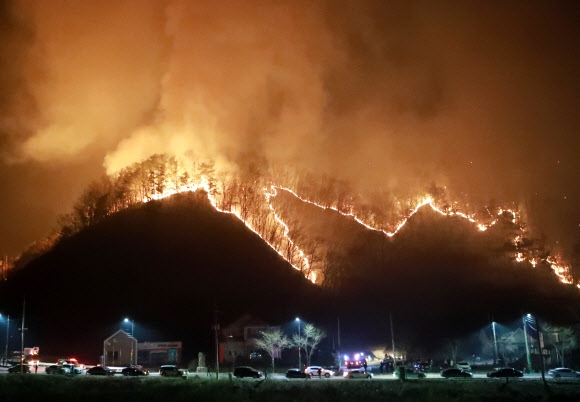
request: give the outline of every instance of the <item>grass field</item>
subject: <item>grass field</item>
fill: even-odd
[[[463,381],[435,380],[406,382],[365,380],[357,381],[291,381],[267,380],[263,381],[249,380],[228,380],[145,378],[126,378],[70,377],[35,375],[1,375],[0,380],[0,401],[12,402],[23,401],[61,401],[102,402],[125,401],[217,401],[224,402],[255,401],[275,401],[348,402],[363,401],[367,402],[430,401],[536,401],[572,402],[580,400],[580,382],[552,382],[546,387],[539,381],[512,381],[508,384],[501,380]]]

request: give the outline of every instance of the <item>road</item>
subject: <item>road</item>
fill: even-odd
[[[473,379],[456,378],[448,379],[446,381],[461,381],[484,380],[482,379],[491,380],[487,377],[485,372],[473,372]],[[398,379],[391,374],[382,374],[374,373],[373,381],[398,381]],[[268,379],[282,381],[305,381],[304,379],[287,379],[284,374],[280,373],[268,374]],[[509,379],[513,381],[520,381],[524,380],[541,381],[541,374],[535,373],[533,374],[526,374],[521,378]],[[335,376],[328,378],[322,377],[320,379],[316,376],[306,381],[346,381],[342,376]],[[189,372],[188,378],[215,378],[215,372],[208,377],[206,373]],[[440,380],[444,380],[439,373],[427,373],[427,377],[418,381]],[[49,364],[40,363],[36,375],[45,375],[45,369]],[[229,379],[229,372],[222,372],[219,377],[220,380],[224,380]],[[159,373],[154,370],[150,370],[149,377],[159,377]],[[7,374],[8,367],[0,367],[0,375]],[[367,381],[366,379],[348,380],[351,381]],[[549,381],[554,381],[551,377],[545,377]],[[252,381],[253,379],[246,378],[245,381]],[[32,375],[34,375],[34,369],[32,369]],[[569,381],[576,381],[574,378]],[[409,379],[416,381],[416,379]]]

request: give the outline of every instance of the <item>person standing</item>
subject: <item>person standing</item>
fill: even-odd
[[[318,369],[318,376],[320,380],[321,378],[322,370],[320,366]]]

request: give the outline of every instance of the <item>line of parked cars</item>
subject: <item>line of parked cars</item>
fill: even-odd
[[[189,373],[187,369],[180,368],[176,365],[162,365],[159,369],[159,375],[163,377],[178,377],[187,378]],[[149,376],[149,371],[139,365],[134,365],[122,369],[120,372],[123,376]],[[109,376],[114,376],[118,371],[105,366],[95,366],[86,371],[86,375]]]

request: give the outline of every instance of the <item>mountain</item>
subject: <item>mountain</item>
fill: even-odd
[[[429,354],[449,340],[473,333],[488,325],[491,315],[498,323],[516,320],[526,313],[532,313],[549,322],[566,324],[580,321],[578,288],[560,284],[548,266],[519,263],[506,256],[505,233],[515,230],[508,219],[481,233],[465,219],[444,216],[424,207],[393,237],[366,228],[349,217],[289,198],[275,200],[290,205],[303,236],[316,239],[327,248],[327,275],[333,278],[324,287],[314,286],[233,215],[215,211],[203,191],[176,195],[123,210],[58,243],[54,248],[11,276],[0,288],[0,306],[13,317],[19,317],[26,297],[26,346],[41,346],[41,353],[64,354],[74,353],[85,361],[96,362],[105,338],[121,327],[122,318],[129,317],[135,321],[135,334],[141,340],[158,341],[183,340],[186,359],[201,351],[212,352],[214,319],[226,324],[247,313],[276,325],[289,324],[296,315],[327,330],[326,348],[331,349],[340,338],[342,348],[358,348],[372,344],[390,345],[390,316],[393,320],[397,343]],[[14,319],[11,344],[15,344],[19,336]]]
[[[41,346],[41,351],[57,354],[75,353],[87,361],[95,361],[102,348],[102,341],[119,328],[124,317],[129,317],[135,321],[135,336],[148,341],[182,340],[191,357],[199,351],[211,351],[212,328],[217,310],[217,319],[225,324],[248,312],[271,323],[294,319],[297,313],[305,310],[309,300],[320,299],[321,290],[308,281],[233,215],[220,213],[210,205],[204,192],[177,194],[166,200],[152,202],[120,212],[57,244],[53,249],[14,274],[0,289],[0,304],[7,309],[18,326],[24,297],[26,301],[26,345]],[[15,332],[11,344],[20,346]]]
[[[280,192],[274,204],[279,210],[291,211],[292,217],[283,215],[282,219],[294,218],[296,226],[301,228],[303,237],[313,239],[327,248],[326,269],[335,292],[344,300],[341,311],[341,321],[357,322],[350,330],[343,331],[342,338],[347,339],[360,337],[360,327],[376,343],[387,343],[390,338],[390,314],[401,339],[411,347],[431,351],[449,339],[465,336],[489,325],[491,316],[498,322],[520,321],[523,314],[532,313],[549,322],[567,324],[580,322],[580,296],[577,286],[561,284],[548,264],[540,263],[533,267],[529,262],[517,262],[514,257],[513,233],[519,231],[509,215],[499,219],[497,224],[482,232],[471,222],[458,216],[445,216],[426,206],[410,217],[404,226],[392,237],[359,224],[351,217],[301,201],[288,192]]]

